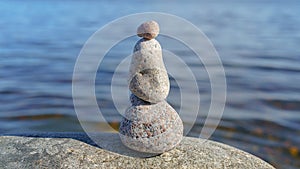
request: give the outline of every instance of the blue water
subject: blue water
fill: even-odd
[[[271,163],[277,168],[300,168],[300,47],[300,3],[296,1],[283,2],[271,1],[228,1],[219,3],[215,1],[209,2],[195,1],[187,3],[181,2],[171,3],[167,1],[132,1],[128,2],[104,1],[18,1],[0,1],[0,129],[0,133],[48,131],[82,131],[73,107],[72,96],[72,74],[76,59],[85,41],[96,31],[107,23],[122,16],[138,12],[164,12],[177,15],[190,21],[202,30],[214,44],[223,62],[227,80],[227,102],[221,123],[211,139],[226,143],[252,153]],[[116,111],[109,94],[107,90],[113,73],[111,68],[121,56],[130,53],[137,38],[131,38],[112,50],[99,71],[96,81],[96,95],[100,105],[106,113],[107,119],[113,123],[119,122],[120,116]],[[205,101],[210,100],[210,85],[204,70],[197,79],[200,86],[201,100]],[[200,116],[188,135],[197,137],[203,125],[203,120]],[[179,49],[173,46],[175,55],[191,55],[185,48]],[[170,100],[174,99],[178,90],[175,82],[171,80],[172,86]],[[161,36],[159,39],[163,46],[172,46],[170,41]],[[177,109],[179,104],[174,101],[172,105]],[[203,66],[195,64],[190,60],[192,66],[197,67]],[[202,111],[206,111],[208,107],[203,106]],[[91,126],[96,125],[91,120]]]

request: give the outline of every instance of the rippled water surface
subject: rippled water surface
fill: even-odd
[[[76,59],[84,43],[94,32],[107,23],[122,16],[138,12],[153,11],[164,12],[174,14],[189,20],[203,31],[213,43],[218,51],[225,70],[227,83],[227,101],[221,122],[211,139],[219,141],[242,149],[252,153],[269,162],[277,168],[300,168],[300,47],[300,3],[296,1],[290,1],[286,3],[274,1],[255,1],[251,2],[243,1],[227,1],[223,3],[194,1],[189,3],[174,3],[155,1],[144,2],[140,1],[123,2],[107,1],[52,1],[0,1],[0,8],[0,133],[48,131],[82,131],[73,107],[72,96],[72,74]],[[96,80],[96,93],[99,106],[105,117],[116,129],[121,118],[113,103],[110,91],[110,86],[114,71],[122,59],[131,54],[132,49],[138,37],[131,37],[121,42],[109,51],[99,68]],[[164,48],[183,58],[186,63],[195,71],[201,97],[201,106],[197,120],[188,135],[198,137],[205,120],[211,98],[210,82],[206,71],[201,62],[195,63],[193,53],[183,45],[165,36],[161,36],[157,38]],[[170,74],[171,90],[168,100],[172,106],[179,110],[180,95],[177,83]],[[87,124],[94,128],[105,129],[101,123],[93,121],[94,117],[87,117]],[[122,81],[126,81],[126,72],[118,72],[124,75],[120,78],[120,89],[126,87]],[[185,126],[190,126],[191,118],[185,120]],[[172,72],[180,75],[183,72]],[[169,25],[175,27],[179,25]]]

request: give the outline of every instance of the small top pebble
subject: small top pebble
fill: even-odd
[[[137,30],[137,35],[140,37],[142,37],[149,40],[154,38],[158,36],[159,32],[159,26],[157,22],[153,21],[147,21],[149,22],[145,22],[140,25]]]

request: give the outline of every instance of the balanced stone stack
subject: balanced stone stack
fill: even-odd
[[[143,37],[135,45],[131,62],[128,82],[130,91],[132,92],[130,99],[132,106],[127,109],[120,126],[119,135],[124,145],[136,151],[150,153],[161,153],[170,150],[181,142],[183,135],[183,126],[182,121],[177,113],[165,100],[167,97],[169,92],[170,84],[167,72],[163,62],[161,45],[155,38],[159,33],[159,25],[154,21],[148,21],[139,26],[137,30],[137,36]]]

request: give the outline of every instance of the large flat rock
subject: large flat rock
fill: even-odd
[[[227,145],[211,141],[195,138],[185,137],[178,147],[168,152],[148,158],[139,157],[138,153],[131,152],[122,145],[117,134],[111,133],[102,133],[99,137],[104,142],[101,146],[102,148],[97,147],[93,142],[86,137],[79,134],[66,134],[66,138],[56,138],[63,137],[63,134],[57,134],[14,136],[0,136],[0,168],[62,168],[138,168],[199,168],[207,169],[230,168],[242,169],[241,168],[269,169],[274,168],[264,161],[250,154]]]

